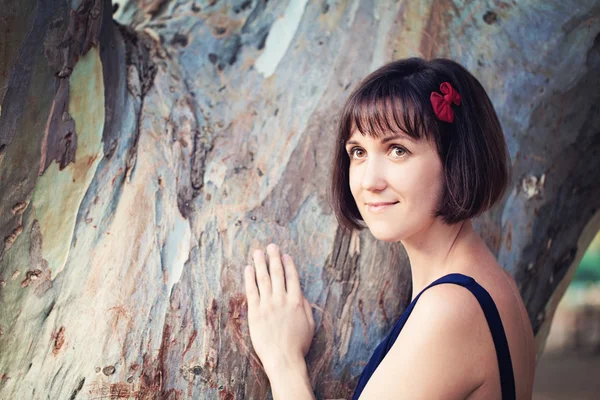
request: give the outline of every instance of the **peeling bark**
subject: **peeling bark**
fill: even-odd
[[[599,227],[600,73],[600,10],[588,1],[548,5],[532,0],[518,3],[444,2],[306,2],[135,0],[26,1],[0,0],[0,309],[0,398],[130,398],[134,399],[265,398],[270,387],[249,342],[241,274],[250,250],[274,241],[295,257],[305,294],[313,305],[318,327],[308,359],[311,381],[319,398],[348,398],[368,357],[407,304],[411,294],[408,260],[401,246],[377,242],[368,232],[350,234],[339,229],[328,202],[329,165],[338,114],[345,98],[362,77],[388,60],[410,56],[454,58],[473,71],[491,96],[502,122],[513,164],[511,186],[503,202],[474,222],[502,265],[516,278],[542,350],[554,310],[591,236]]]

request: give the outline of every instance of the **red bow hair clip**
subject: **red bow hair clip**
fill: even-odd
[[[454,113],[451,106],[453,102],[456,106],[460,105],[461,99],[460,94],[451,86],[449,82],[443,82],[440,86],[440,90],[443,94],[432,92],[430,96],[430,100],[436,115],[440,120],[450,123],[452,123],[454,119]]]

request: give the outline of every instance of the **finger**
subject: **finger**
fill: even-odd
[[[285,286],[285,280],[284,273],[281,261],[281,257],[279,249],[273,242],[267,246],[267,251],[269,255],[269,271],[271,279],[272,289],[272,293],[276,296],[280,296],[284,295],[286,291]]]
[[[259,304],[260,298],[258,290],[256,283],[255,271],[253,267],[249,265],[247,265],[244,270],[245,286],[246,295],[248,304],[249,310],[256,308]]]
[[[258,284],[258,288],[260,295],[260,300],[263,301],[269,300],[272,292],[271,283],[271,279],[268,272],[264,253],[262,250],[259,249],[254,251],[253,256],[255,265],[256,275],[256,279]]]
[[[282,258],[285,270],[285,277],[288,295],[294,298],[298,299],[302,297],[302,291],[301,291],[298,273],[295,265],[292,259],[288,254],[284,254]]]
[[[315,325],[314,316],[312,310],[312,308],[309,301],[305,298],[304,301],[304,307],[311,330],[314,332]]]

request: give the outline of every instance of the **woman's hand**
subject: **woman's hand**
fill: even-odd
[[[253,254],[255,268],[249,265],[244,269],[245,284],[248,307],[248,317],[251,340],[255,350],[262,363],[267,375],[282,367],[292,367],[299,363],[305,366],[304,358],[310,347],[314,334],[315,324],[310,304],[302,294],[297,270],[290,256],[286,254],[282,258],[277,246],[272,243],[266,248],[269,256],[269,272],[263,250],[255,250]]]

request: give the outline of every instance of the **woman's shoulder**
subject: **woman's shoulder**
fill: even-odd
[[[430,287],[422,293],[419,299],[415,305],[411,318],[416,315],[418,319],[426,320],[429,319],[443,319],[446,323],[450,319],[455,320],[457,324],[473,322],[472,318],[477,314],[480,308],[476,298],[467,290],[461,285],[447,283],[443,283]]]
[[[465,398],[485,382],[486,373],[481,367],[482,361],[477,350],[480,333],[474,327],[480,323],[473,320],[478,318],[477,309],[477,300],[463,288],[456,285],[441,284],[429,288],[422,293],[402,330],[390,350],[369,381],[365,389],[367,399],[384,397],[390,393],[402,393],[404,398]],[[408,379],[398,379],[401,377],[411,377]]]
[[[416,335],[420,334],[419,331],[428,330],[441,333],[437,336],[433,335],[432,339],[439,340],[442,346],[478,347],[478,343],[482,340],[482,333],[488,328],[485,316],[477,299],[470,291],[461,285],[453,284],[439,284],[429,288],[423,292],[415,305],[412,313],[405,326],[408,335],[411,331]],[[473,356],[478,356],[473,352],[469,352]]]
[[[459,273],[459,279],[443,279],[446,283],[433,286],[424,291],[415,305],[410,318],[414,324],[429,326],[439,321],[443,324],[455,328],[447,331],[448,335],[456,334],[459,340],[464,340],[476,347],[483,342],[489,344],[491,326],[488,321],[497,310],[501,323],[508,341],[517,328],[523,334],[523,327],[530,326],[525,309],[516,284],[509,274],[499,268],[492,274],[473,274]],[[443,340],[447,341],[452,338],[446,336]]]

